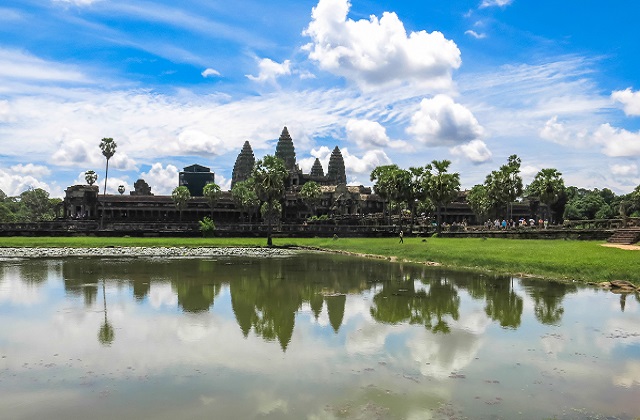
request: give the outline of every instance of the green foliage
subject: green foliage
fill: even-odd
[[[87,170],[85,173],[85,179],[88,185],[93,185],[96,181],[98,178],[98,176],[95,171],[91,170]]]
[[[430,164],[425,167],[425,171],[423,179],[423,184],[426,197],[435,205],[437,216],[437,228],[439,233],[441,229],[441,207],[449,203],[456,197],[460,187],[460,178],[459,173],[447,173],[451,162],[447,160],[439,161],[435,160]]]
[[[213,209],[221,193],[221,189],[220,186],[214,183],[207,183],[203,189],[203,195],[206,199],[210,207],[212,213],[213,215]]]
[[[251,215],[255,212],[259,204],[259,200],[255,191],[254,181],[251,177],[249,179],[235,184],[231,190],[232,197],[236,205],[241,208],[243,212],[247,213],[251,220]]]
[[[182,218],[182,211],[187,207],[188,203],[191,198],[190,192],[186,186],[177,186],[172,192],[172,199],[176,207],[180,213],[180,221]]]
[[[47,220],[53,220],[54,216],[54,205],[49,198],[49,193],[41,188],[31,189],[24,192],[20,195],[20,201],[25,211],[26,220],[31,222]]]
[[[322,191],[320,185],[313,181],[305,182],[300,191],[300,197],[311,210],[314,214],[316,211],[316,207],[320,202],[322,195]]]
[[[253,169],[251,178],[253,179],[256,193],[258,198],[266,204],[268,209],[266,212],[268,225],[268,233],[267,242],[268,246],[272,246],[272,224],[274,212],[274,203],[279,202],[284,196],[284,186],[288,173],[284,163],[280,158],[271,155],[267,155],[262,159],[257,161]]]
[[[202,219],[204,220],[199,221],[199,229],[203,236],[204,237],[213,237],[216,229],[215,225],[212,219],[208,217],[206,217]]]
[[[516,154],[509,156],[507,164],[503,165],[496,171],[492,171],[486,178],[484,184],[487,190],[487,195],[493,212],[497,214],[504,209],[511,203],[523,194],[523,183],[520,174],[521,159]]]
[[[487,190],[487,186],[480,184],[473,187],[469,192],[467,196],[467,202],[479,221],[485,220],[489,215],[491,208],[491,203],[488,197]]]
[[[106,160],[105,181],[103,194],[106,194],[108,174],[108,167],[110,158],[114,155],[117,147],[117,145],[113,138],[104,138],[101,140],[100,147],[101,151]]]
[[[558,209],[552,205],[557,203],[564,192],[565,188],[561,173],[555,169],[551,168],[539,170],[532,182],[527,188],[527,194],[531,196],[538,197],[540,201],[547,205],[547,208],[553,210]]]

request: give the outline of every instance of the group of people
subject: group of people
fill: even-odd
[[[488,220],[483,224],[486,229],[501,229],[503,230],[517,228],[527,228],[525,227],[533,228],[537,227],[541,229],[547,229],[549,224],[548,219],[544,219],[540,218],[536,223],[536,220],[532,218],[528,220],[524,218],[520,218],[517,222],[512,219],[508,221],[505,219],[500,220],[496,218],[494,221]]]

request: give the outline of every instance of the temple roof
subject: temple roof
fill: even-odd
[[[324,171],[321,163],[319,159],[317,157],[310,171],[310,175],[314,177],[323,177],[324,175]]]
[[[279,138],[276,148],[275,156],[278,157],[284,161],[286,169],[291,171],[296,168],[296,159],[295,150],[291,136],[289,134],[287,127],[285,126]]]
[[[327,174],[328,178],[333,182],[337,184],[346,183],[346,174],[344,160],[339,148],[336,146],[333,151],[330,157]]]

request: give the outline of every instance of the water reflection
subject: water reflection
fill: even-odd
[[[124,259],[13,260],[0,262],[0,412],[16,413],[15,418],[84,418],[136,418],[142,410],[159,418],[183,417],[206,418],[214,411],[222,418],[381,418],[512,417],[522,411],[525,417],[559,417],[579,406],[586,413],[604,413],[615,418],[630,418],[640,384],[637,375],[640,359],[640,308],[637,295],[622,297],[573,284],[464,273],[416,265],[314,254],[284,258]],[[49,414],[54,388],[61,402]],[[18,395],[36,403],[16,406]],[[96,408],[95,413],[81,410],[89,406]],[[542,408],[537,400],[549,401]]]

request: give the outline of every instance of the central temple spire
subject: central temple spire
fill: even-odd
[[[275,156],[283,160],[285,164],[286,169],[290,171],[294,170],[296,166],[296,159],[295,150],[292,139],[290,135],[286,126],[285,126],[279,138],[276,148]]]

